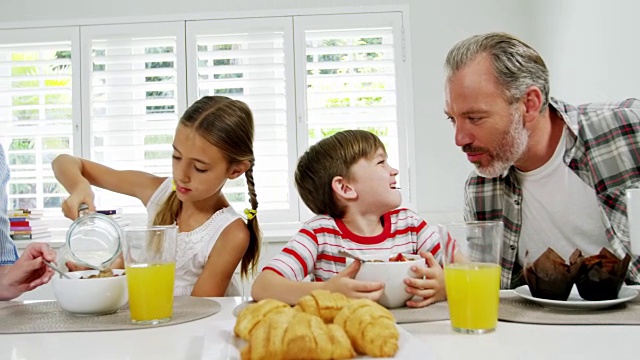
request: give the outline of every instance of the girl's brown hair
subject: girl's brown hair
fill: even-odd
[[[258,204],[253,174],[255,159],[253,152],[254,123],[251,111],[247,105],[241,101],[222,96],[207,96],[198,100],[187,109],[181,118],[179,124],[191,129],[223,152],[230,164],[247,161],[251,164],[245,174],[248,187],[248,192],[251,209],[257,210]],[[250,270],[255,273],[260,253],[261,236],[257,217],[254,216],[246,221],[250,236],[250,241],[241,263],[241,276],[246,277]],[[181,211],[181,202],[173,191],[155,215],[153,225],[165,225],[174,224]]]

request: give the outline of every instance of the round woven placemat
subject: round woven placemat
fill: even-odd
[[[449,319],[449,312],[447,303],[443,301],[428,306],[423,308],[413,308],[405,307],[390,309],[390,311],[394,316],[398,324],[406,323],[423,322],[447,320]],[[241,311],[249,305],[256,302],[252,301],[248,301],[240,304],[233,309],[232,314],[237,317],[240,311]]]
[[[101,331],[142,329],[179,324],[196,320],[213,315],[221,310],[221,305],[214,300],[184,296],[186,297],[174,297],[173,314],[171,321],[154,325],[140,325],[131,323],[129,307],[124,307],[113,314],[96,316],[80,316],[71,314],[65,311],[54,301],[19,304],[0,308],[0,334],[35,333],[61,332]]]
[[[557,324],[584,325],[640,325],[640,299],[637,298],[629,302],[617,305],[610,308],[597,310],[570,310],[545,307],[527,300],[515,297],[500,299],[499,320],[504,321],[535,324],[546,324],[553,325]]]
[[[426,322],[446,320],[450,319],[448,305],[446,301],[441,301],[422,308],[415,308],[405,307],[390,309],[396,320],[396,323],[400,324],[407,323]]]

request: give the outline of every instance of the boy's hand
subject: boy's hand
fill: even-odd
[[[335,292],[339,292],[350,298],[365,298],[376,301],[382,294],[384,289],[384,284],[379,282],[368,282],[356,280],[352,277],[356,275],[360,268],[360,261],[353,261],[348,267],[325,283],[324,289]]]
[[[407,301],[407,306],[412,307],[424,307],[438,301],[446,299],[445,283],[444,278],[444,272],[442,268],[435,259],[431,253],[420,250],[419,255],[426,260],[428,267],[420,266],[415,266],[411,268],[413,272],[424,278],[408,278],[403,281],[408,286],[405,290],[409,293],[422,298],[422,300],[418,301],[411,300]]]

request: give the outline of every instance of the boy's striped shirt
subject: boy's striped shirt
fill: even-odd
[[[396,209],[383,215],[383,230],[379,235],[366,237],[355,234],[348,229],[340,219],[335,219],[327,215],[318,215],[305,222],[300,230],[288,243],[285,247],[263,270],[271,270],[290,280],[300,281],[310,274],[315,281],[326,281],[346,268],[346,258],[337,254],[341,250],[345,250],[357,256],[372,255],[381,255],[390,257],[399,253],[406,253],[415,254],[420,250],[430,251],[439,262],[441,261],[440,237],[435,226],[430,226],[413,211],[406,209]]]

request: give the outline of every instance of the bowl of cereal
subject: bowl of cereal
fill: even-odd
[[[366,281],[383,282],[385,286],[383,293],[377,302],[387,308],[395,308],[405,306],[406,302],[414,296],[405,290],[407,286],[404,282],[404,278],[421,278],[417,274],[410,270],[412,266],[426,266],[425,260],[418,255],[412,254],[398,254],[386,259],[375,256],[359,256],[367,262],[362,263],[358,272],[355,277],[356,280]]]
[[[52,280],[52,285],[53,291],[59,305],[65,310],[73,314],[80,315],[101,315],[113,313],[125,305],[128,299],[127,282],[125,273],[123,269],[115,269],[101,272],[97,270],[90,270],[70,272],[65,274],[71,278],[64,278],[59,275],[55,275]]]

